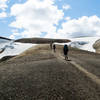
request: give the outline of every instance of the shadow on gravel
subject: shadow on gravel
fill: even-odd
[[[4,62],[16,56],[6,56],[0,59],[0,63],[3,62]]]

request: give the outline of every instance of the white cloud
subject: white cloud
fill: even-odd
[[[9,0],[0,0],[0,9],[5,10],[7,9],[5,8],[9,7],[7,5],[7,1]]]
[[[16,36],[20,36],[20,34],[16,32],[13,33],[13,34],[8,37],[11,39],[16,39]]]
[[[92,16],[88,17],[87,16],[83,16],[83,17],[76,19],[65,20],[67,21],[62,24],[62,28],[58,30],[58,33],[57,34],[63,38],[74,37],[80,37],[84,36],[82,37],[89,36],[100,36],[100,18],[96,16]]]
[[[62,19],[64,15],[63,11],[58,9],[57,6],[54,5],[54,0],[29,0],[23,4],[16,4],[11,7],[11,16],[15,16],[15,18],[16,20],[11,23],[10,26],[13,27],[20,29],[25,29],[23,30],[25,31],[20,34],[24,37],[30,37],[41,36],[42,32],[46,32],[50,34],[56,32],[56,26],[54,25],[57,25],[61,19]]]
[[[71,6],[69,5],[63,5],[62,9],[63,8],[65,10],[71,9]]]
[[[15,18],[15,20],[9,25],[12,27],[19,29],[24,29],[24,31],[18,34],[14,34],[19,32],[15,32],[10,36],[16,38],[14,37],[21,35],[19,36],[26,37],[38,37],[42,36],[43,31],[44,32],[48,34],[47,35],[43,37],[58,38],[67,38],[74,37],[91,36],[100,36],[100,18],[95,15],[93,16],[87,17],[89,16],[83,16],[77,19],[72,19],[69,17],[64,18],[64,14],[63,10],[59,10],[55,4],[54,6],[54,0],[28,0],[23,4],[16,4],[11,7],[11,16],[14,16]],[[57,30],[57,25],[58,25],[60,20],[61,20],[63,19],[66,21],[64,22],[63,22],[60,29]],[[70,8],[70,5],[69,7],[65,7],[66,9]],[[56,33],[56,29],[57,31]]]
[[[13,34],[8,37],[11,39],[15,39],[15,36]]]
[[[8,6],[7,7],[7,2],[10,0],[0,0],[0,7],[1,13],[0,14],[0,18],[4,18],[8,16],[7,15],[6,10]]]
[[[1,12],[0,14],[0,18],[4,18],[8,16],[7,15],[6,12]]]
[[[70,17],[66,17],[65,20],[67,21],[71,19]]]

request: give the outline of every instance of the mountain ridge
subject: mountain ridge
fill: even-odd
[[[11,40],[12,40],[12,39],[0,36],[0,39]]]

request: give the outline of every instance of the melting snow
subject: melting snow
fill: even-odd
[[[5,48],[4,53],[3,51],[0,55],[0,59],[1,58],[5,56],[11,56],[18,55],[28,49],[31,48],[31,47],[37,45],[35,44],[31,44],[21,43],[15,42],[12,40],[13,41],[2,39],[0,39],[0,51]],[[93,44],[94,44],[96,40],[100,39],[100,37],[84,37],[82,38],[71,38],[69,39],[73,42],[67,43],[55,43],[58,44],[62,45],[66,44],[70,45],[72,47],[78,48],[84,50],[94,52],[96,51],[93,49]]]
[[[96,41],[99,39],[100,39],[100,37],[82,37],[80,38],[68,38],[72,41],[69,43],[60,43],[62,45],[67,44],[71,46],[72,47],[78,48],[84,50],[88,51],[95,52],[94,47],[93,49],[93,45],[95,42]],[[59,43],[55,43],[58,44],[59,44]]]
[[[1,58],[5,56],[11,56],[18,55],[31,47],[37,45],[35,44],[31,44],[19,43],[7,40],[2,40],[4,39],[1,40],[0,38],[0,51],[4,48],[5,48],[4,53],[3,51],[0,55],[0,59]]]

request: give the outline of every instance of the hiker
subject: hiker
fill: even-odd
[[[54,43],[53,48],[54,52],[56,52],[56,45]]]
[[[51,41],[50,45],[51,51],[52,49],[52,43]]]
[[[65,44],[63,50],[65,58],[65,60],[68,60],[68,50],[69,52],[68,46],[69,45]]]

